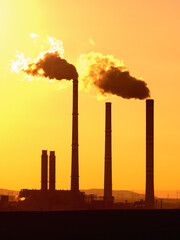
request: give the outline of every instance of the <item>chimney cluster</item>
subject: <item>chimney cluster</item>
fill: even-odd
[[[146,206],[152,208],[154,207],[154,99],[147,99],[146,102],[146,197],[145,195]],[[73,79],[73,102],[72,125],[72,151],[71,174],[71,191],[74,195],[79,192],[79,170],[78,135],[78,79]],[[106,105],[105,130],[105,157],[104,180],[104,199],[106,206],[110,206],[113,202],[112,189],[112,159],[111,126],[111,102],[107,102]],[[41,167],[41,190],[45,192],[48,188],[48,159],[47,150],[42,150]],[[50,150],[49,163],[49,191],[55,191],[55,152]]]
[[[41,190],[45,192],[46,191],[48,190],[48,157],[47,150],[42,150],[41,161]],[[54,191],[55,189],[55,151],[50,151],[49,160],[49,189],[50,191]]]
[[[78,79],[73,79],[73,103],[72,124],[72,152],[71,173],[71,190],[74,194],[79,192],[79,166],[78,139]],[[41,167],[41,190],[45,192],[48,188],[48,159],[47,150],[42,150]],[[54,151],[50,151],[49,162],[49,190],[51,191],[55,190],[55,153]]]
[[[146,188],[145,199],[146,207],[149,208],[154,208],[154,100],[152,99],[147,99],[146,102]],[[112,161],[111,140],[111,131],[112,133],[111,126],[111,103],[107,101],[106,106],[105,128],[105,165],[104,186],[104,200],[107,204],[108,205],[113,202],[112,191]]]

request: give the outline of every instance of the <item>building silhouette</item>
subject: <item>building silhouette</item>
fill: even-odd
[[[146,207],[149,208],[154,208],[154,100],[152,99],[147,99],[146,102],[146,191],[145,195]]]
[[[49,160],[49,191],[54,192],[55,190],[56,175],[56,171],[55,167],[56,169],[55,165],[56,167],[55,160],[55,151],[50,151]]]
[[[111,102],[106,102],[106,108],[105,127],[105,162],[104,181],[104,200],[107,207],[109,207],[111,206],[113,201],[112,192],[112,154],[111,131],[112,133],[111,126]]]
[[[17,209],[22,210],[62,210],[85,209],[110,209],[131,208],[135,207],[142,208],[154,208],[154,100],[150,99],[146,100],[146,178],[145,201],[136,202],[134,205],[127,202],[123,203],[118,202],[114,202],[112,191],[112,144],[111,107],[111,102],[106,102],[105,107],[105,149],[104,172],[104,194],[101,198],[91,194],[88,195],[79,190],[79,175],[78,142],[78,81],[76,78],[73,82],[73,108],[72,131],[72,151],[71,174],[71,190],[66,190],[56,189],[56,158],[55,151],[52,151],[42,150],[41,159],[41,187],[39,190],[35,189],[22,189],[19,194],[19,199],[23,199],[23,201],[19,201],[18,204]]]
[[[48,187],[48,159],[47,150],[42,150],[41,161],[41,189],[43,192],[47,191]]]
[[[78,140],[78,79],[73,79],[73,104],[72,123],[72,153],[71,172],[71,191],[75,194],[79,192],[79,158],[78,147],[79,149]]]

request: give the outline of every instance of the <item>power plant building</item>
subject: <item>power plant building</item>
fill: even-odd
[[[73,82],[73,106],[72,129],[72,151],[71,174],[71,190],[56,190],[56,157],[54,151],[50,151],[49,160],[48,159],[48,154],[47,150],[42,150],[41,161],[41,190],[32,190],[24,189],[20,191],[20,198],[25,197],[26,199],[24,204],[25,208],[28,206],[34,209],[50,210],[89,209],[119,208],[124,206],[121,204],[114,203],[114,199],[112,193],[112,135],[111,106],[111,102],[106,102],[105,107],[105,149],[104,172],[104,195],[101,200],[91,195],[87,195],[83,192],[79,191],[79,167],[78,144],[78,81],[76,78]],[[154,100],[148,99],[146,102],[146,184],[145,203],[147,208],[154,208]],[[48,178],[49,180],[49,188],[48,185]],[[48,168],[49,170],[49,177],[48,174]]]

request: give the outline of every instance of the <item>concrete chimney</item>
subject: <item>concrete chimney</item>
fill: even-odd
[[[79,162],[78,151],[78,79],[73,79],[73,105],[72,124],[72,154],[71,173],[71,190],[74,194],[75,193],[79,192],[79,165],[78,160]]]
[[[112,194],[112,158],[111,141],[111,102],[106,102],[106,111],[105,128],[105,167],[104,184],[104,199],[106,203],[112,203],[113,199]]]
[[[152,99],[147,99],[146,102],[146,193],[145,197],[146,205],[148,208],[154,208],[154,100]]]
[[[41,161],[41,190],[43,191],[47,191],[48,175],[48,159],[47,150],[42,150]]]
[[[55,191],[55,151],[50,151],[49,162],[49,190],[51,191]]]

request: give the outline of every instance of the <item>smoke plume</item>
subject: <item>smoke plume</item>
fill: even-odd
[[[78,78],[78,74],[74,65],[70,64],[64,59],[63,59],[60,57],[58,52],[45,52],[43,56],[34,62],[28,64],[26,68],[21,70],[23,71],[27,74],[32,76],[36,76],[45,77],[51,79],[61,80],[63,79],[70,80],[76,78]]]
[[[132,98],[139,99],[145,99],[150,97],[150,92],[145,82],[130,75],[129,71],[125,67],[122,62],[116,59],[111,55],[105,56],[99,53],[92,52],[86,55],[81,55],[79,60],[81,67],[80,65],[79,71],[81,75],[81,79],[83,82],[86,89],[93,85],[99,90],[102,95],[112,94],[128,99]]]
[[[64,79],[69,80],[78,78],[78,74],[79,72],[80,78],[80,86],[87,90],[94,86],[102,96],[113,95],[119,96],[128,99],[132,98],[139,99],[145,99],[150,97],[150,92],[147,86],[146,82],[131,75],[127,69],[124,65],[120,60],[116,59],[111,55],[104,55],[100,53],[91,52],[87,54],[80,55],[79,59],[78,73],[77,71],[74,65],[67,62],[63,57],[63,43],[59,40],[55,39],[51,37],[47,37],[46,43],[47,43],[49,47],[47,51],[42,50],[37,59],[31,61],[30,57],[25,58],[23,53],[17,53],[16,55],[17,61],[11,61],[11,71],[17,73],[20,71],[24,72],[25,74],[24,78],[28,78],[28,80],[32,80],[35,76],[38,79],[45,77],[51,79],[62,80]],[[34,39],[41,38],[36,34],[31,32],[30,36]],[[89,40],[93,41],[92,39]]]

